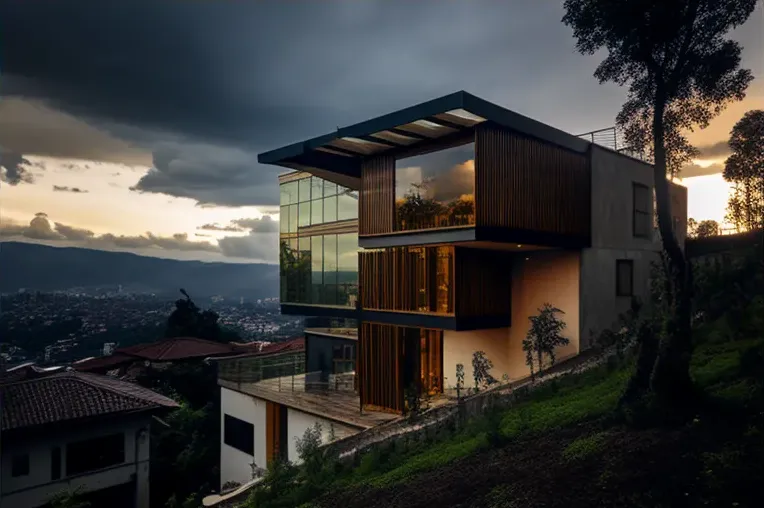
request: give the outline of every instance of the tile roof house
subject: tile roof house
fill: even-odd
[[[191,337],[177,337],[159,340],[155,342],[139,344],[117,349],[110,355],[89,359],[78,363],[73,366],[76,371],[103,373],[132,365],[137,361],[157,363],[197,360],[212,357],[225,356],[252,351],[254,346],[243,344],[222,343]]]
[[[149,428],[153,416],[160,412],[177,408],[178,404],[169,398],[134,384],[95,374],[71,371],[1,385],[0,390],[1,431],[0,436],[0,508],[21,507],[33,508],[46,505],[52,496],[64,490],[80,489],[93,506],[108,506],[112,508],[147,508],[149,497]]]

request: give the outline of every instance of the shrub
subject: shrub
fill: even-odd
[[[485,351],[474,351],[472,361],[473,373],[475,384],[475,390],[478,391],[481,386],[488,385],[495,383],[496,381],[490,373],[490,371],[493,367],[492,361],[486,357]]]

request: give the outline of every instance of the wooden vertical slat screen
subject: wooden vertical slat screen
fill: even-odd
[[[388,155],[381,155],[368,158],[362,162],[361,185],[359,196],[359,235],[368,235],[390,233],[394,232],[395,200],[395,157]]]
[[[404,406],[402,369],[403,355],[403,338],[402,329],[393,326],[369,323],[362,323],[360,329],[358,359],[359,392],[361,407],[368,409],[379,409],[397,413],[402,413]]]
[[[393,248],[377,251],[368,251],[359,253],[359,274],[361,307],[365,309],[402,311],[409,312],[423,312],[453,315],[453,263],[454,249],[451,245],[443,247],[409,247]]]
[[[281,411],[281,405],[270,401],[266,401],[266,463],[270,463],[279,456],[280,443]]]
[[[477,226],[499,227],[530,230],[569,235],[590,236],[591,220],[590,184],[591,174],[587,155],[567,150],[560,147],[522,136],[494,125],[482,125],[476,131],[476,186],[475,193]]]
[[[455,259],[456,263],[454,292],[455,298],[456,315],[462,317],[499,316],[511,314],[511,292],[512,254],[505,251],[457,247]]]

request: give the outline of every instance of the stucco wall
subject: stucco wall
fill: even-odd
[[[326,444],[332,441],[332,427],[334,430],[334,440],[343,438],[359,432],[350,428],[313,415],[290,408],[288,408],[287,424],[288,434],[288,461],[296,463],[301,462],[298,455],[297,448],[297,440],[302,438],[306,430],[317,423],[321,424],[321,432],[322,444]]]
[[[0,472],[2,479],[2,495],[0,499],[0,508],[34,508],[44,504],[57,493],[63,490],[80,488],[83,492],[90,492],[131,482],[133,475],[136,475],[136,507],[141,508],[148,508],[149,466],[149,419],[144,417],[140,419],[130,419],[98,425],[91,424],[79,431],[42,437],[33,440],[11,441],[4,439],[2,452]],[[123,431],[125,440],[125,460],[123,464],[87,474],[66,478],[66,444]],[[29,475],[13,478],[11,474],[12,456],[21,453],[29,453]],[[53,482],[51,478],[51,449],[56,446],[61,447],[61,468],[62,478]],[[141,439],[136,440],[140,429],[146,429]]]
[[[266,401],[221,387],[220,442],[220,478],[221,486],[227,482],[232,481],[242,484],[252,479],[252,469],[250,465],[254,462],[258,467],[266,468]],[[224,443],[224,417],[225,413],[254,425],[254,457]]]
[[[524,378],[531,374],[521,347],[530,325],[529,317],[538,314],[538,308],[548,302],[566,313],[557,316],[567,323],[563,335],[570,339],[570,344],[557,350],[557,358],[562,359],[577,354],[579,350],[580,325],[579,292],[580,257],[577,251],[539,251],[516,256],[513,262],[512,293],[512,326],[508,328],[468,331],[445,331],[443,348],[444,386],[452,389],[456,383],[456,363],[463,363],[465,372],[465,386],[473,386],[472,354],[476,351],[483,350],[494,365],[491,374],[499,380],[505,373],[512,380]]]

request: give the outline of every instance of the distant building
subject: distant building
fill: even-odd
[[[68,372],[0,385],[0,399],[2,403],[2,424],[0,458],[0,508],[35,508],[45,506],[54,495],[65,491],[79,491],[93,507],[124,508],[149,508],[149,429],[153,414],[178,407],[174,401],[137,385],[93,374]]]

